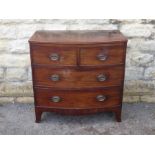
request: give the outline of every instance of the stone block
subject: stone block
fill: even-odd
[[[144,40],[144,38],[139,38],[141,39],[129,39],[128,44],[128,48],[132,50],[129,51],[134,51],[132,52],[138,51],[141,52],[139,51],[143,52],[150,53],[154,54],[155,50],[155,39],[153,40]]]
[[[30,24],[34,23],[35,25],[35,19],[0,19],[0,24],[4,25],[5,24],[9,25],[7,24],[12,25],[19,24],[23,23],[21,24],[25,23],[23,24],[28,24],[32,23]]]
[[[9,41],[7,40],[0,40],[0,53],[4,53],[8,52],[8,48],[9,44],[8,45]]]
[[[66,28],[69,30],[117,30],[118,29],[117,25],[109,24],[100,25],[96,24],[97,25],[93,24],[89,25],[87,24],[83,24],[79,25],[73,24],[75,25],[70,25]]]
[[[154,61],[154,56],[152,54],[144,53],[136,52],[132,54],[131,59],[131,65],[136,66],[147,67],[153,65]]]
[[[153,29],[153,25],[145,24],[146,25],[142,24],[125,24],[127,25],[122,25],[121,29],[120,29],[126,36],[131,37],[146,37],[146,38],[151,36]]]
[[[15,101],[15,103],[19,103],[26,104],[34,103],[34,97],[17,97]]]
[[[1,59],[0,63],[0,67],[25,67],[30,66],[30,58],[29,54],[24,54],[20,55],[14,54],[1,54],[0,57],[0,61]]]
[[[28,80],[32,81],[32,71],[30,66],[28,69]]]
[[[27,38],[26,40],[19,39],[21,40],[16,40],[10,41],[9,46],[8,44],[9,52],[16,53],[29,53],[29,46]]]
[[[139,103],[140,101],[140,97],[138,96],[133,96],[129,95],[131,96],[124,95],[123,98],[123,103]]]
[[[2,68],[0,68],[0,79],[3,79],[4,77],[4,69]]]
[[[125,71],[125,80],[138,80],[143,79],[143,73],[144,69],[140,67],[127,67]]]
[[[33,96],[32,82],[4,82],[6,83],[1,83],[0,86],[0,96],[7,97],[29,97]]]
[[[149,67],[145,69],[145,71],[144,76],[147,81],[147,79],[154,80],[155,80],[155,67],[153,66],[154,67]]]
[[[81,23],[88,25],[95,24],[96,25],[100,25],[109,24],[110,20],[108,19],[80,19],[75,21],[80,24]]]
[[[18,29],[16,31],[16,35],[18,40],[23,39],[27,39],[28,40],[33,34],[36,30],[40,30],[43,29],[43,25],[39,24],[19,24],[16,29]]]
[[[129,24],[138,24],[142,23],[142,19],[119,19],[121,20],[117,19],[118,22],[119,20],[122,25]]]
[[[146,95],[150,95],[154,94],[155,85],[155,81],[138,80],[137,80],[134,80],[130,81],[125,81],[124,91],[125,95],[131,96],[135,96],[144,95],[144,94]]]
[[[155,103],[155,95],[144,95],[140,97],[140,101],[146,103]]]
[[[145,39],[143,38],[133,38],[128,40],[128,45],[127,43],[128,46],[127,47],[133,51],[136,52],[134,51],[139,51],[140,50],[140,46],[144,44],[145,43]]]
[[[42,30],[66,30],[67,29],[67,25],[55,24],[45,24],[43,25],[42,26]]]
[[[139,50],[146,52],[152,52],[154,55],[155,49],[155,40],[149,40],[145,41],[143,43],[139,44],[139,47],[138,45]]]
[[[17,31],[16,26],[12,25],[0,25],[0,39],[16,39],[17,37],[16,33],[17,35]]]
[[[26,69],[24,68],[7,68],[6,73],[6,79],[12,81],[19,81],[22,80],[20,81],[25,80],[28,78],[28,74]]]
[[[5,104],[9,103],[10,105],[10,103],[14,103],[14,98],[12,97],[0,97],[0,104]]]

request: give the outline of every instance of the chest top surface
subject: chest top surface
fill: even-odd
[[[43,44],[41,43],[47,44],[51,43],[52,44],[93,44],[106,43],[110,42],[113,43],[126,42],[127,40],[126,38],[120,31],[116,30],[108,31],[110,30],[58,30],[60,31],[56,30],[39,30],[41,31],[36,31],[30,39],[29,42],[32,43],[38,43]]]

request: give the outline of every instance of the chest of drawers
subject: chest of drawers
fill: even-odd
[[[62,114],[75,115],[89,114],[107,111],[115,113],[116,121],[121,122],[121,115],[123,92],[124,79],[125,63],[127,40],[119,31],[109,31],[99,30],[97,31],[36,31],[29,41],[32,71],[33,85],[35,105],[36,122],[40,122],[42,113],[45,112],[54,112]]]

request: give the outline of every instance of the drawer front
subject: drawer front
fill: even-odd
[[[49,65],[56,66],[75,66],[77,61],[75,60],[77,59],[76,56],[76,49],[74,48],[58,48],[54,47],[38,46],[34,46],[32,50],[31,49],[32,55],[32,60],[34,61],[31,61],[35,64]]]
[[[107,89],[92,91],[57,91],[50,89],[43,89],[37,88],[35,89],[36,99],[36,106],[46,107],[63,108],[100,108],[116,106],[120,104],[121,102],[121,92],[120,88],[118,88],[114,87],[116,88],[111,88]]]
[[[123,46],[108,46],[106,47],[89,48],[82,48],[80,51],[80,55],[81,65],[87,66],[100,65],[111,65],[120,64],[124,63],[124,53]]]
[[[45,67],[35,67],[34,70],[34,78],[35,76],[34,84],[36,85],[53,87],[60,88],[81,88],[88,87],[86,88],[97,87],[101,87],[106,86],[104,87],[116,85],[121,85],[123,80],[123,66],[118,66],[116,67],[105,67],[102,69],[81,70],[71,69],[53,69]]]

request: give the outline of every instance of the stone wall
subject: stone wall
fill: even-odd
[[[155,101],[155,36],[155,20],[147,20],[143,19],[135,20],[105,20],[101,19],[97,20],[58,20],[54,19],[50,20],[41,20],[37,19],[23,20],[12,19],[10,20],[0,20],[0,103],[33,103],[33,97],[31,75],[30,62],[28,41],[29,37],[33,34],[35,30],[45,29],[52,30],[58,29],[61,30],[80,30],[87,29],[91,30],[98,29],[107,29],[109,30],[118,29],[126,35],[129,38],[127,51],[126,70],[125,83],[124,96],[124,102],[139,102],[137,103],[145,102],[149,103]]]

